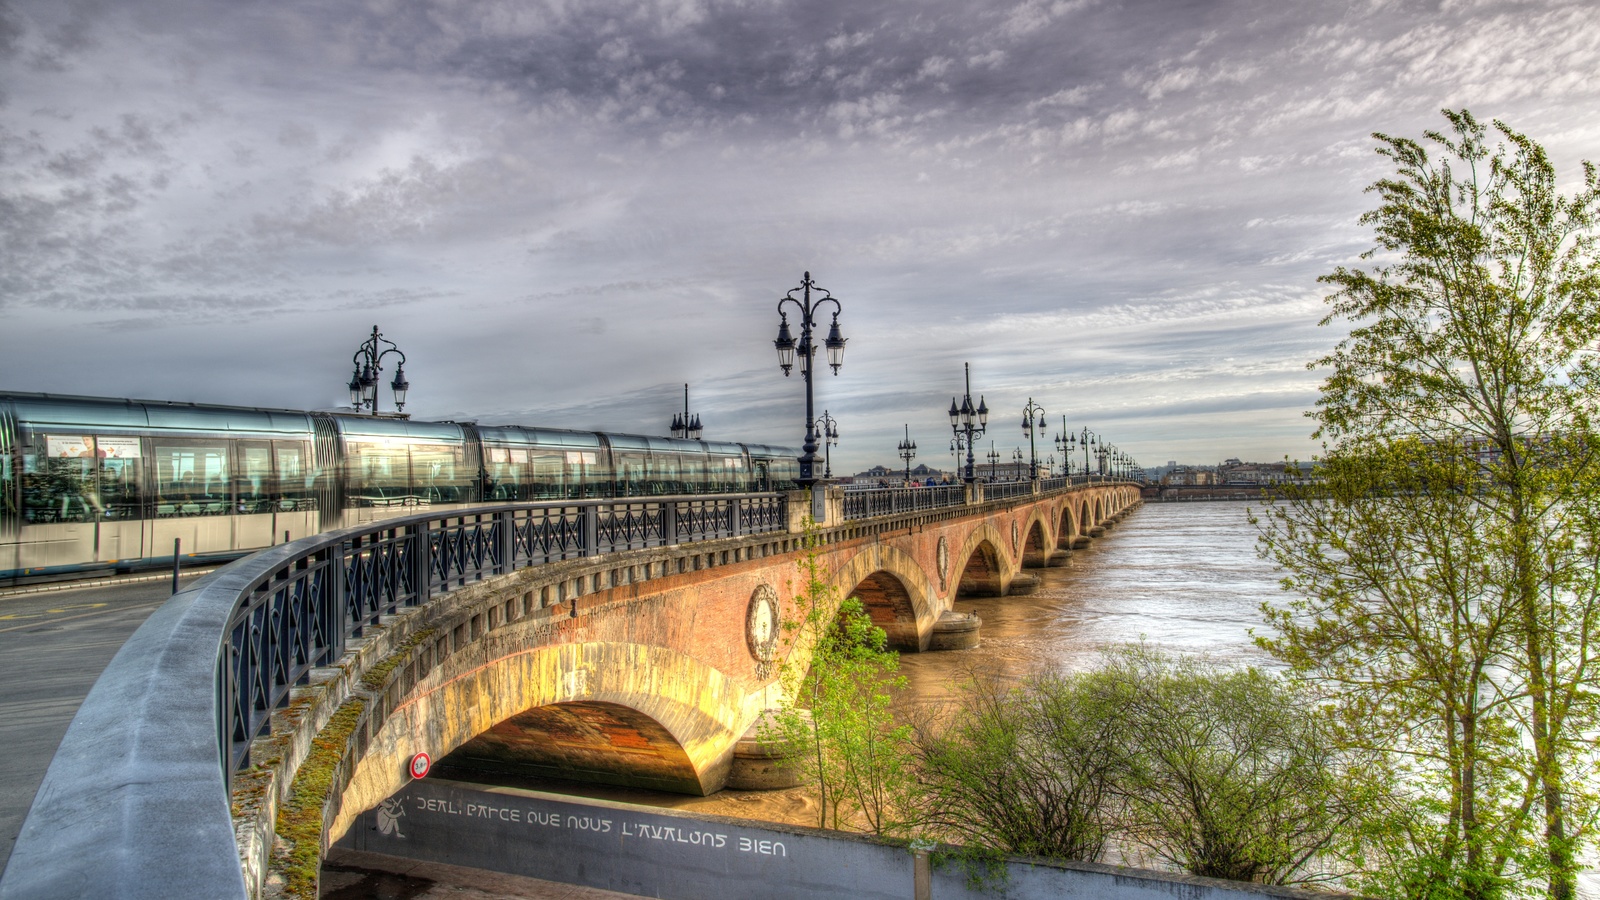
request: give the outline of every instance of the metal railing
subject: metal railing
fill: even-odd
[[[942,485],[927,487],[876,489],[845,492],[843,513],[846,520],[855,520],[921,510],[959,506],[965,504],[965,487],[961,485]]]
[[[1072,482],[1065,476],[1057,476],[1040,480],[1040,488],[1042,493],[1048,493],[1066,488]]]
[[[786,497],[778,494],[727,494],[515,504],[405,517],[318,535],[264,550],[224,567],[171,597],[128,639],[86,697],[53,758],[0,882],[0,899],[76,896],[82,885],[114,885],[120,897],[244,896],[227,791],[234,771],[248,765],[250,741],[269,733],[271,713],[287,704],[292,687],[306,682],[312,668],[337,662],[350,642],[386,614],[425,603],[434,594],[525,567],[598,554],[786,530]]]
[[[1010,499],[1025,496],[1033,496],[1033,483],[1029,481],[1017,481],[1015,482],[1004,482],[986,483],[983,487],[983,495],[985,500],[993,500]]]

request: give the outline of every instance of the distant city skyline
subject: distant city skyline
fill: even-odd
[[[807,272],[842,300],[847,351],[840,375],[819,374],[816,404],[840,422],[833,471],[859,471],[891,458],[908,425],[923,463],[949,459],[946,410],[967,363],[992,412],[990,438],[1009,455],[1029,398],[1046,408],[1050,437],[1087,426],[1150,467],[1175,459],[1308,459],[1319,374],[1305,368],[1337,343],[1316,278],[1373,246],[1357,219],[1375,201],[1362,190],[1386,171],[1370,132],[1421,136],[1448,106],[1503,120],[1544,144],[1571,187],[1581,158],[1600,159],[1600,20],[1586,2],[1367,2],[1354,4],[1053,0],[981,4],[935,0],[867,4],[701,0],[449,3],[0,0],[0,388],[294,408],[344,405],[351,356],[375,324],[405,351],[415,416],[667,434],[687,381],[707,439],[801,444],[804,406],[798,374],[784,379],[773,354],[778,299]]]

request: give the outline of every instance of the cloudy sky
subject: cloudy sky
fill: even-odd
[[[1002,453],[1022,444],[1020,409],[1030,397],[1074,430],[1088,426],[1147,464],[1307,456],[1317,378],[1304,364],[1333,346],[1316,277],[1368,249],[1363,188],[1383,173],[1370,133],[1416,134],[1442,125],[1442,106],[1500,118],[1544,142],[1567,177],[1600,153],[1600,17],[1584,2],[1312,2],[1159,0],[802,2],[787,0],[322,0],[0,0],[0,388],[320,409],[346,402],[351,356],[375,323],[405,351],[415,415],[664,433],[687,381],[709,437],[798,444],[803,430],[803,385],[775,366],[776,301],[808,271],[841,300],[848,353],[841,374],[819,377],[818,400],[842,426],[835,470],[892,463],[906,422],[930,465],[949,459],[945,411],[969,361]]]

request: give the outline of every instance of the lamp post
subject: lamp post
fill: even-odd
[[[960,407],[953,398],[948,412],[953,431],[959,437],[964,435],[964,444],[966,452],[966,465],[963,480],[970,485],[975,480],[974,471],[973,440],[986,433],[988,409],[981,393],[979,403],[975,409],[970,398],[970,363],[964,364],[966,384],[965,392]]]
[[[909,436],[909,424],[905,423],[905,438],[898,444],[898,455],[905,463],[903,483],[910,484],[910,462],[916,455],[916,444]]]
[[[809,272],[805,272],[801,285],[788,291],[778,302],[780,317],[780,331],[774,343],[784,375],[789,375],[798,351],[806,396],[806,434],[797,482],[807,489],[817,482],[814,472],[815,454],[818,444],[818,435],[815,427],[812,372],[815,349],[812,334],[816,324],[815,318],[824,302],[835,306],[830,331],[824,341],[828,356],[828,363],[836,376],[841,365],[846,341],[841,335],[838,320],[842,307],[828,290],[818,287],[812,280]],[[790,331],[785,310],[786,304],[794,304],[800,317],[801,338],[797,343]],[[813,300],[813,291],[822,295]],[[801,297],[794,296],[797,291],[803,292]]]
[[[354,371],[349,386],[352,407],[359,413],[364,408],[374,415],[378,413],[378,376],[383,371],[382,360],[390,354],[396,354],[399,359],[391,386],[397,411],[402,412],[409,386],[402,371],[406,356],[393,342],[385,339],[375,324],[369,338],[361,345],[353,356]],[[387,348],[381,347],[379,343],[388,344]]]
[[[1047,457],[1045,469],[1046,477],[1050,477],[1053,473],[1055,462],[1055,457],[1053,453]]]
[[[990,482],[996,481],[997,477],[997,464],[1001,456],[994,447],[994,443],[991,441],[991,449],[987,455],[991,468],[991,473]]]
[[[831,479],[831,446],[837,445],[839,434],[836,422],[825,409],[821,417],[816,421],[824,442],[825,456],[825,467],[824,480]]]
[[[1015,448],[1011,458],[1013,463],[1011,471],[1012,475],[1012,480],[1020,480],[1019,474],[1021,469],[1021,464],[1025,457],[1019,448]]]
[[[1062,430],[1054,438],[1054,443],[1063,460],[1063,467],[1066,475],[1070,480],[1071,474],[1071,458],[1069,450],[1072,440],[1067,428],[1065,415],[1062,415]]]
[[[1037,480],[1039,462],[1034,437],[1036,432],[1042,435],[1046,428],[1045,418],[1045,410],[1034,402],[1031,396],[1024,409],[1022,428],[1030,443],[1030,479]]]
[[[699,440],[702,432],[702,426],[698,414],[690,415],[689,408],[689,386],[686,382],[684,386],[684,412],[680,415],[674,414],[671,427],[672,437],[681,439]]]
[[[1092,448],[1095,444],[1096,435],[1084,426],[1080,434],[1070,435],[1068,443],[1068,452],[1074,451],[1081,445],[1084,455],[1083,475],[1087,479],[1090,473],[1089,458]]]

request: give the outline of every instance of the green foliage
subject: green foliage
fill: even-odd
[[[924,821],[936,830],[962,843],[1001,852],[1093,861],[1101,860],[1114,826],[1114,781],[1126,733],[1122,727],[1121,698],[1075,679],[1040,675],[1013,691],[993,679],[976,680],[967,687],[948,721],[927,723],[917,734]]]
[[[1100,696],[1114,697],[1125,733],[1117,784],[1124,803],[1121,833],[1159,858],[1197,875],[1276,884],[1302,883],[1327,878],[1316,856],[1333,843],[1341,828],[1371,801],[1372,787],[1347,776],[1352,758],[1333,747],[1306,697],[1275,676],[1254,668],[1222,670],[1195,658],[1165,656],[1138,645],[1122,651],[1084,681]]]
[[[768,737],[808,750],[794,759],[804,778],[817,786],[819,793],[819,827],[852,828],[861,822],[866,832],[882,836],[904,834],[910,826],[905,815],[914,780],[909,746],[910,726],[896,725],[891,712],[892,691],[904,687],[904,677],[897,675],[898,654],[886,649],[886,633],[874,624],[858,598],[839,601],[821,571],[819,543],[814,523],[806,521],[805,554],[798,564],[802,581],[795,615],[783,621],[788,650],[780,675],[787,700],[773,717],[775,734]]]
[[[1314,415],[1326,444],[1317,487],[1289,492],[1262,516],[1264,551],[1284,567],[1291,600],[1264,610],[1276,633],[1261,644],[1335,701],[1340,747],[1373,753],[1378,771],[1402,788],[1395,803],[1375,806],[1344,851],[1367,872],[1367,889],[1398,897],[1573,897],[1576,852],[1592,840],[1596,801],[1592,751],[1584,737],[1600,724],[1593,645],[1600,634],[1600,488],[1593,426],[1600,366],[1591,350],[1600,335],[1600,270],[1594,253],[1600,178],[1587,162],[1576,194],[1561,196],[1554,168],[1539,144],[1497,122],[1501,143],[1491,145],[1486,128],[1464,111],[1445,111],[1451,130],[1426,133],[1426,143],[1375,134],[1395,173],[1371,186],[1381,204],[1363,217],[1378,240],[1364,267],[1340,267],[1322,280],[1335,288],[1326,324],[1349,324],[1349,336],[1316,365],[1329,371]]]
[[[1347,760],[1326,741],[1325,728],[1303,696],[1277,678],[1254,669],[1228,670],[1134,646],[1110,655],[1098,669],[1074,675],[1036,675],[1012,690],[982,679],[970,685],[946,722],[931,723],[917,734],[928,827],[972,845],[994,851],[1100,861],[1113,843],[1142,847],[1173,866],[1199,875],[1283,884],[1326,879],[1315,858],[1369,799],[1347,775]]]

